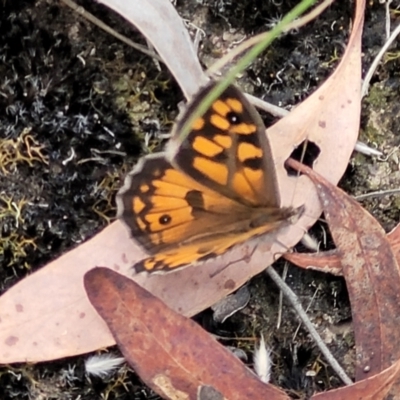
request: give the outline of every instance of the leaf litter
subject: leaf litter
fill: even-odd
[[[307,139],[317,144],[321,152],[315,169],[335,183],[343,174],[357,138],[360,112],[359,86],[361,69],[361,39],[364,3],[359,1],[351,35],[345,52],[335,72],[325,81],[323,85],[286,117],[268,129],[275,160],[282,197],[290,205],[305,205],[306,211],[298,223],[277,236],[265,238],[262,243],[249,243],[239,246],[217,260],[177,271],[172,274],[147,276],[143,275],[132,276],[131,265],[145,255],[130,238],[125,228],[118,220],[91,239],[46,266],[28,278],[18,283],[0,298],[0,309],[8,311],[0,315],[3,322],[0,334],[4,341],[10,341],[14,344],[0,352],[0,362],[30,361],[34,362],[59,358],[92,351],[102,347],[112,345],[114,341],[103,321],[98,317],[89,303],[83,289],[82,278],[86,272],[96,266],[106,266],[129,276],[152,293],[158,296],[171,308],[187,316],[191,316],[210,306],[239,287],[274,261],[276,256],[297,243],[306,228],[314,223],[320,212],[320,207],[316,192],[311,183],[303,177],[297,179],[289,178],[283,164],[293,149]],[[177,35],[171,42],[177,47],[186,46],[187,37],[172,29]],[[45,338],[39,331],[44,324],[50,327]],[[187,81],[172,71],[181,86]],[[186,64],[185,57],[191,57],[191,51],[182,55],[182,64]],[[15,312],[15,303],[24,309],[23,313]],[[230,266],[213,276],[224,264]],[[160,33],[161,48],[164,44],[165,38]],[[196,76],[191,75],[191,81],[200,82]],[[168,0],[163,7],[173,7]],[[192,74],[192,70],[186,70],[186,74]],[[36,297],[38,292],[42,293],[41,298]],[[140,7],[145,7],[146,2],[142,2]],[[347,90],[339,90],[342,85]],[[179,292],[175,290],[177,286],[181,288]],[[21,331],[20,326],[28,327]],[[336,140],[341,135],[341,140]]]
[[[270,384],[264,385],[252,375],[247,373],[246,368],[230,353],[194,322],[170,310],[164,303],[130,280],[106,268],[95,268],[85,275],[85,287],[90,301],[108,325],[118,345],[126,359],[146,383],[164,398],[173,399],[180,397],[196,398],[199,388],[206,385],[214,388],[226,398],[260,398],[283,399],[288,397]],[[397,383],[400,370],[399,347],[396,337],[400,317],[399,302],[400,272],[385,233],[376,220],[353,199],[311,170],[291,161],[291,165],[309,176],[317,187],[326,217],[336,244],[341,254],[341,260],[351,300],[357,352],[356,379],[357,383],[313,396],[320,399],[358,398],[384,399],[391,389],[395,396],[398,392]]]
[[[323,119],[319,119],[318,122],[319,127],[322,128],[323,126],[324,130],[326,126],[324,126],[324,125],[326,121],[325,117],[322,112],[323,117],[324,117]],[[77,275],[72,277],[75,279],[71,279],[71,282],[73,282],[77,277],[78,276],[81,276],[81,278],[84,271],[82,270],[81,269]],[[356,37],[358,32],[359,37],[358,38],[358,39],[360,38],[361,28],[359,24],[358,28],[359,28],[357,31],[357,24],[355,24],[356,28],[355,30],[356,32]],[[321,134],[319,133],[314,136],[314,140],[315,138],[317,142],[319,138],[319,136],[321,136]],[[120,265],[116,266],[114,262],[114,268],[118,270],[118,269],[122,269]],[[24,303],[18,303],[17,306],[18,306],[17,309],[22,309],[20,308],[21,304],[23,306],[26,304]],[[278,128],[284,132],[285,128],[286,127],[282,128],[278,123]],[[311,124],[311,128],[310,130],[311,134],[313,132],[312,125],[314,122],[314,125],[316,121],[312,122]],[[351,59],[351,56],[348,60],[350,59],[348,62],[351,65],[354,60],[355,59],[351,60]],[[67,259],[65,264],[64,265],[70,264],[70,260]],[[224,278],[226,282],[229,280],[228,277],[224,277]],[[56,279],[60,279],[60,276],[62,277],[62,274],[59,275]],[[349,71],[344,71],[348,73],[352,71],[350,67]],[[234,289],[230,288],[229,287],[228,292],[233,290]],[[83,296],[82,298],[76,298],[80,301],[82,301]],[[329,93],[329,89],[327,84],[327,88],[328,88],[326,93]],[[343,170],[343,168],[344,163],[342,166],[338,168],[339,171],[341,167]],[[83,259],[78,257],[78,261],[83,261],[81,260]],[[112,231],[111,228],[109,232],[115,233],[115,231]],[[337,171],[332,174],[334,175],[336,173],[341,174]],[[28,313],[30,317],[31,319],[33,315]],[[111,256],[109,262],[112,262],[112,258]],[[320,91],[319,95],[323,97],[323,96]],[[21,291],[17,291],[18,294],[21,294]],[[42,281],[42,283],[44,282],[48,283],[51,281],[45,282],[47,281]],[[191,315],[190,312],[191,311],[188,311],[188,315]],[[351,43],[351,39],[350,42],[353,46],[355,42]],[[89,268],[84,269],[86,270],[91,268],[91,266],[90,265]],[[68,281],[67,284],[67,290],[69,289],[68,285]],[[322,143],[321,146],[322,149],[324,147]],[[65,305],[64,307],[61,307],[61,309],[65,309]],[[44,315],[44,316],[46,320],[46,312]],[[99,242],[98,241],[97,245],[100,243],[101,245],[101,241]],[[301,142],[302,137],[301,139],[300,137],[299,142]],[[125,257],[127,253],[123,253]],[[59,265],[63,265],[62,261]],[[334,84],[335,80],[334,79],[331,83],[333,82]],[[36,307],[36,303],[35,306],[34,305],[33,309]],[[328,175],[331,180],[331,175],[330,177],[328,173]],[[56,311],[59,312],[60,308]],[[379,368],[377,367],[378,369],[380,368],[380,364],[379,363]],[[356,54],[357,52],[357,48],[355,52]],[[347,147],[350,149],[351,147],[352,146]],[[335,180],[335,178],[332,178],[332,180]],[[80,256],[81,258],[82,256],[83,252]],[[112,265],[110,264],[104,264],[107,265]],[[80,316],[82,319],[82,314]],[[354,65],[351,67],[354,68]],[[358,21],[360,22],[360,18]],[[320,162],[320,158],[318,161]],[[286,176],[285,174],[285,178],[287,178]],[[61,304],[57,304],[58,306]],[[311,116],[310,119],[312,120]],[[283,157],[282,160],[284,161]],[[84,246],[83,244],[81,247]],[[354,91],[355,93],[357,92],[355,91]],[[350,96],[351,98],[353,97],[351,96]],[[349,128],[347,127],[346,127],[347,129]],[[352,130],[350,129],[349,129],[350,131]],[[321,159],[324,160],[324,158]],[[318,168],[315,169],[318,170]],[[8,337],[11,338],[11,336]],[[363,371],[364,373],[366,372],[364,371]],[[329,122],[329,117],[328,120]],[[313,136],[308,136],[311,137]],[[322,153],[321,156],[322,158]],[[326,174],[325,176],[327,176]],[[123,256],[122,258],[124,258]],[[223,262],[225,262],[224,260]],[[229,262],[228,260],[227,262]],[[198,283],[197,281],[196,283]],[[20,287],[19,289],[21,289]],[[85,314],[84,312],[83,314]],[[48,313],[47,315],[49,315]],[[356,41],[357,43],[357,40]],[[315,100],[315,97],[314,98]],[[321,101],[321,98],[320,99]],[[346,132],[346,129],[345,130]],[[283,166],[283,163],[282,164]],[[40,284],[40,281],[39,282]],[[40,285],[39,286],[40,288]],[[150,286],[151,288],[151,285]],[[17,341],[18,343],[18,340]],[[78,352],[79,354],[79,351]]]

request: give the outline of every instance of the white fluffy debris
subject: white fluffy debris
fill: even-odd
[[[261,335],[260,344],[259,342],[259,347],[255,347],[254,354],[254,369],[261,381],[265,383],[269,383],[270,379],[272,361],[271,360],[271,350],[267,348],[264,339],[263,335]]]
[[[123,357],[117,357],[113,354],[109,353],[105,353],[101,354],[96,354],[89,357],[85,362],[85,370],[88,375],[90,375],[101,378],[104,378],[109,375],[117,369],[125,360]]]

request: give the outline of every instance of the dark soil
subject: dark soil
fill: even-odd
[[[60,2],[49,0],[1,0],[0,9],[0,282],[2,293],[30,273],[97,233],[115,218],[114,197],[124,175],[143,152],[145,137],[160,131],[167,134],[177,113],[177,105],[183,95],[164,66],[160,68],[152,59],[118,41],[78,15]],[[334,69],[345,47],[354,5],[337,1],[320,18],[298,31],[282,36],[251,66],[240,80],[243,88],[275,104],[289,109],[312,93]],[[327,365],[302,326],[293,337],[299,321],[289,306],[283,303],[281,327],[277,328],[279,291],[264,274],[250,281],[251,300],[248,306],[230,318],[229,324],[213,326],[212,330],[230,337],[257,338],[262,331],[273,352],[274,369],[271,382],[286,390],[293,398],[308,398],[312,393],[340,386],[341,382]],[[351,195],[398,187],[400,178],[398,158],[399,136],[399,45],[396,41],[388,57],[375,74],[370,92],[363,104],[361,140],[382,150],[387,156],[384,161],[356,154],[341,184]],[[157,399],[126,366],[108,379],[87,378],[84,372],[84,356],[38,365],[7,366],[0,370],[0,399]],[[269,28],[294,5],[296,1],[271,2],[250,0],[240,2],[204,0],[202,4],[196,0],[178,1],[177,7],[181,15],[206,32],[200,50],[200,58],[206,67],[228,50],[231,43]],[[354,341],[351,331],[351,312],[344,280],[330,275],[306,271],[290,266],[287,281],[297,294],[320,333],[347,372],[351,375],[354,355]],[[364,73],[385,40],[385,7],[377,1],[368,4],[364,38],[363,59]],[[373,197],[363,203],[389,231],[399,220],[398,197]],[[145,39],[118,16],[94,2],[84,0],[78,3],[117,31],[144,45]],[[237,339],[223,342],[241,348],[251,357],[254,340]],[[326,227],[317,224],[311,232],[319,241]],[[156,138],[149,142],[152,149],[160,145]],[[398,23],[398,15],[392,12],[392,24]],[[264,114],[267,126],[275,120]],[[333,247],[328,238],[327,248]]]

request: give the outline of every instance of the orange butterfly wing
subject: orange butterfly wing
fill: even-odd
[[[266,129],[260,116],[241,91],[232,85],[227,88],[204,115],[195,121],[190,132],[186,138],[182,139],[179,132],[189,117],[209,91],[215,86],[213,82],[199,93],[176,125],[170,142],[167,147],[167,151],[174,165],[195,180],[230,198],[250,206],[258,206],[280,207],[280,200],[272,154],[268,140],[265,133]]]
[[[245,212],[245,207],[195,182],[189,177],[172,167],[170,163],[165,159],[164,154],[160,153],[156,155],[145,157],[127,178],[124,186],[117,197],[118,209],[123,210],[119,217],[123,219],[130,229],[134,238],[150,253],[155,253],[187,243],[201,240],[202,236],[209,235],[210,230],[225,227],[229,231],[229,222],[232,218],[232,211],[240,214]]]
[[[144,157],[128,176],[117,197],[119,216],[129,227],[133,236],[152,256],[136,264],[136,271],[170,270],[223,253],[233,246],[255,236],[274,230],[287,221],[293,213],[293,209],[281,209],[271,154],[264,127],[258,114],[236,87],[230,85],[203,116],[195,121],[188,136],[183,139],[179,137],[180,130],[189,116],[213,86],[212,84],[202,90],[177,124],[166,152]]]

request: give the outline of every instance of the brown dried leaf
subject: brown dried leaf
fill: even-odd
[[[339,252],[335,249],[330,251],[314,253],[295,253],[297,252],[283,254],[283,257],[288,261],[302,268],[307,269],[311,269],[339,276],[343,275]]]
[[[334,241],[341,255],[341,263],[349,294],[351,304],[356,343],[356,381],[375,375],[400,359],[400,343],[397,338],[400,325],[400,273],[397,263],[383,229],[373,216],[363,209],[359,203],[345,193],[311,170],[303,166],[298,169],[307,174],[316,185]]]
[[[400,224],[398,224],[392,231],[387,234],[387,237],[397,261],[398,265],[400,265]]]
[[[106,322],[125,358],[147,385],[164,398],[171,399],[185,398],[195,400],[200,387],[206,385],[214,388],[228,399],[254,399],[289,400],[286,394],[273,386],[263,383],[231,353],[221,345],[196,323],[172,311],[160,300],[131,280],[107,268],[95,268],[85,274],[84,283],[89,299],[97,311]]]
[[[305,269],[311,269],[339,276],[343,275],[339,251],[336,249],[330,251],[315,253],[287,253],[283,255],[284,258],[295,265]],[[400,264],[400,223],[391,232],[387,234],[387,239],[397,260],[397,264]]]
[[[390,367],[375,375],[351,385],[341,388],[332,390],[328,392],[318,394],[311,397],[311,400],[338,400],[351,399],[374,400],[381,400],[385,399],[395,381],[399,378],[400,372],[400,361],[398,361]]]
[[[345,53],[336,70],[320,88],[286,117],[268,130],[277,170],[282,199],[286,206],[305,204],[306,212],[298,222],[283,232],[238,246],[220,258],[166,275],[135,275],[133,279],[161,299],[171,308],[189,317],[210,306],[245,283],[251,277],[257,274],[298,241],[308,227],[314,223],[320,212],[319,202],[313,185],[304,177],[297,179],[289,178],[283,165],[293,148],[307,138],[317,144],[321,151],[315,169],[333,182],[337,182],[343,174],[357,138],[360,112],[361,38],[365,0],[358,0],[352,33]],[[83,289],[82,280],[84,273],[96,265],[103,265],[132,277],[131,265],[144,256],[143,252],[129,236],[122,224],[115,222],[94,238],[54,261],[27,279],[19,283],[0,298],[0,344],[0,363],[23,361],[35,362],[65,357],[88,352],[113,344],[114,340],[103,322],[93,311]],[[174,58],[183,43],[177,37],[173,44],[177,52],[170,51]],[[185,93],[191,92],[192,88],[182,88]],[[163,22],[163,30],[169,22],[166,18]],[[193,81],[198,82],[198,76],[192,76]],[[119,0],[115,4],[127,3]],[[151,33],[142,32],[146,37]],[[186,84],[183,79],[179,84]]]

